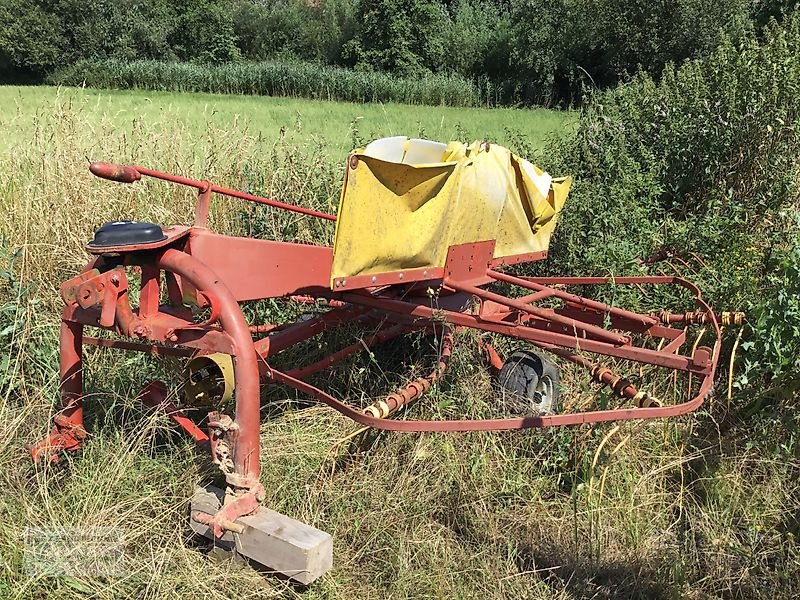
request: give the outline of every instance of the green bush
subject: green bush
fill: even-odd
[[[440,32],[442,45],[445,55],[442,68],[468,76],[485,78],[492,81],[508,76],[510,47],[511,17],[507,10],[503,10],[492,0],[457,0],[452,6],[448,19]]]
[[[67,43],[59,18],[55,15],[35,5],[29,5],[23,0],[0,0],[0,21],[3,25],[0,29],[0,75],[8,76],[22,72],[40,74],[55,65],[66,49]]]
[[[756,396],[772,396],[774,400],[789,400],[800,386],[800,244],[796,244],[790,253],[776,260],[775,270],[767,276],[769,284],[766,296],[758,295],[749,304],[748,316],[752,334],[742,345],[744,356],[740,373],[737,378],[737,387],[743,389],[752,386],[764,393]]]
[[[750,309],[761,315],[783,313],[781,291],[785,277],[775,275],[775,256],[792,255],[797,244],[798,168],[800,159],[800,14],[793,14],[782,25],[772,24],[759,36],[751,36],[736,43],[727,38],[709,57],[666,69],[659,84],[643,74],[612,92],[599,94],[590,108],[584,110],[576,136],[562,144],[550,169],[574,174],[577,181],[551,246],[552,267],[562,272],[592,274],[681,274],[699,283],[706,297],[717,310]],[[775,344],[786,344],[785,357],[794,352],[793,334],[757,346],[762,354],[749,358],[767,370],[784,363]],[[756,328],[755,335],[770,335],[768,324]],[[789,312],[788,332],[800,327]],[[642,295],[636,292],[624,301],[633,303]]]
[[[171,45],[179,59],[186,61],[192,60],[201,63],[223,63],[238,59],[241,53],[236,45],[233,17],[229,5],[219,0],[182,0],[173,4],[177,13],[176,26],[170,35]]]
[[[710,57],[667,69],[660,84],[643,74],[613,92],[598,95],[592,105],[583,112],[578,133],[558,149],[560,168],[572,170],[578,182],[554,242],[553,253],[565,268],[598,271],[641,269],[636,261],[665,250],[673,255],[694,248],[719,275],[734,279],[736,266],[764,277],[769,249],[785,243],[789,207],[797,200],[798,122],[800,115],[800,64],[795,57],[800,50],[800,18],[793,16],[784,27],[769,27],[763,43],[751,38],[736,45],[727,39]],[[709,282],[714,299],[742,304],[749,280],[734,284]]]
[[[357,24],[356,3],[346,0],[329,0],[318,3],[299,2],[295,0],[280,0],[268,3],[254,2],[250,0],[241,0],[234,5],[233,16],[238,45],[243,56],[249,60],[258,61],[279,58],[299,58],[305,60],[331,64],[340,62],[342,47],[354,37]]]

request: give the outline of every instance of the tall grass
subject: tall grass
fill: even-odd
[[[457,75],[432,74],[416,78],[402,78],[379,72],[356,71],[343,68],[310,63],[277,61],[259,62],[236,62],[219,65],[207,65],[150,61],[82,60],[56,71],[48,77],[48,83],[55,85],[80,86],[115,89],[137,89],[255,95],[299,97],[362,103],[393,102],[417,105],[480,106],[492,102],[488,87],[484,88],[474,81]]]

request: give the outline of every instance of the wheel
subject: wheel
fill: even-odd
[[[559,400],[560,392],[558,367],[537,352],[521,350],[515,352],[508,357],[499,373],[497,382],[502,400],[510,410],[516,414],[541,416],[557,414],[559,410]]]

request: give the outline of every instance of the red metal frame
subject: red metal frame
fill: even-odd
[[[563,277],[535,278],[515,276],[496,270],[502,266],[544,258],[544,253],[494,259],[494,240],[450,247],[445,267],[353,277],[331,283],[332,249],[328,247],[226,236],[205,229],[212,193],[244,199],[318,218],[336,220],[334,216],[144,168],[95,163],[90,168],[95,175],[130,184],[145,175],[193,187],[199,191],[194,226],[166,229],[167,239],[157,243],[108,248],[86,247],[96,256],[82,273],[60,288],[64,303],[60,340],[61,408],[49,437],[30,449],[35,459],[55,460],[59,451],[78,449],[87,435],[83,425],[82,349],[84,344],[167,355],[191,356],[197,353],[223,352],[233,357],[236,386],[233,416],[212,412],[207,435],[165,398],[163,385],[153,383],[141,394],[142,401],[163,410],[198,442],[207,445],[237,498],[215,517],[203,517],[219,535],[238,517],[255,509],[264,493],[259,482],[260,384],[282,383],[321,401],[362,425],[392,431],[487,431],[675,416],[697,409],[711,388],[720,348],[720,330],[716,316],[693,284],[677,277]],[[422,395],[444,373],[453,345],[452,329],[470,328],[520,339],[588,369],[594,379],[634,405],[628,407],[555,415],[483,420],[424,421],[386,418]],[[303,379],[366,347],[412,331],[442,332],[442,349],[439,363],[430,376],[412,381],[405,388],[364,410],[352,407]],[[609,285],[679,285],[693,294],[696,308],[682,314],[641,314],[611,306],[567,292],[562,286]],[[695,376],[695,395],[681,404],[664,406],[604,366],[588,361],[585,352],[681,371]],[[278,371],[269,362],[277,354],[327,330],[353,322],[378,323],[373,334],[314,363]],[[329,310],[315,318],[298,323],[262,326],[248,324],[238,303],[263,298],[284,298],[300,302],[326,301]],[[670,326],[703,322],[714,335],[713,347],[697,346],[690,355],[680,354],[687,330]],[[127,275],[136,266],[141,274],[139,307],[130,305]],[[482,288],[497,281],[524,290],[524,295],[512,298]],[[84,336],[85,326],[107,330],[121,339]],[[635,343],[650,337],[668,341],[658,351]],[[209,317],[198,324],[191,307],[207,308]],[[498,354],[486,345],[493,369],[503,366]],[[431,297],[412,283],[420,281],[438,291]],[[546,299],[551,306],[536,305]]]

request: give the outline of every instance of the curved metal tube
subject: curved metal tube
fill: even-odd
[[[221,280],[207,267],[185,252],[175,249],[168,249],[155,261],[158,267],[175,273],[190,282],[197,290],[211,292],[219,303],[221,324],[224,331],[232,338],[236,352],[234,366],[236,384],[235,399],[235,428],[234,465],[236,474],[241,478],[237,482],[242,488],[259,481],[260,469],[259,436],[260,430],[260,401],[257,357],[248,325],[236,300]]]

